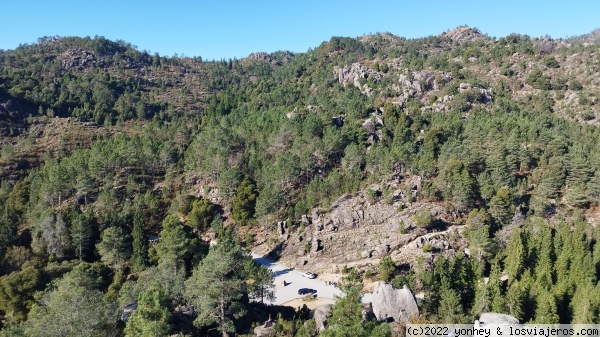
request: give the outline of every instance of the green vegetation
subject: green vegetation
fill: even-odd
[[[470,322],[483,311],[509,313],[524,322],[600,323],[600,233],[596,218],[600,201],[600,134],[594,77],[599,46],[574,42],[553,52],[541,51],[539,40],[516,34],[493,40],[456,41],[445,35],[412,40],[379,33],[357,39],[336,37],[303,54],[273,53],[271,63],[251,58],[206,62],[200,58],[166,57],[136,50],[131,44],[100,38],[42,38],[38,43],[0,52],[0,323],[1,335],[46,336],[149,335],[175,334],[206,335],[249,331],[252,325],[269,317],[261,303],[273,296],[273,274],[253,263],[249,253],[255,233],[271,230],[274,222],[287,219],[291,229],[315,208],[328,209],[334,200],[380,184],[383,188],[369,192],[370,203],[398,202],[386,186],[391,180],[400,184],[404,196],[397,211],[417,209],[406,236],[464,224],[460,251],[448,258],[436,244],[425,243],[422,250],[435,257],[431,265],[396,266],[390,257],[383,257],[378,269],[381,279],[425,293],[422,310],[425,319],[437,322]],[[389,336],[388,324],[360,323],[360,288],[350,279],[345,298],[338,301],[326,336]],[[313,335],[304,311],[277,320],[280,335]],[[197,308],[189,322],[175,325],[174,308],[187,305]],[[355,64],[364,72],[358,89],[339,72]],[[135,300],[139,307],[126,324],[115,324],[116,313]],[[428,204],[444,209],[450,220],[441,220]],[[575,67],[573,61],[590,71],[572,74],[565,71]],[[302,242],[305,253],[311,253],[311,241]],[[208,237],[216,237],[218,243],[209,249]]]

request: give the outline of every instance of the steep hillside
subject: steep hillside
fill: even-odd
[[[217,321],[203,320],[191,306],[210,309],[208,295],[196,285],[214,286],[201,276],[231,266],[233,280],[224,287],[236,290],[227,309],[249,308],[245,295],[259,296],[270,280],[240,247],[268,253],[295,268],[351,275],[370,281],[385,280],[426,294],[419,310],[430,321],[470,322],[483,311],[505,312],[523,321],[597,323],[600,311],[600,275],[600,111],[598,107],[600,47],[593,34],[563,41],[515,34],[496,39],[467,26],[433,36],[411,40],[388,33],[349,38],[336,36],[305,53],[254,53],[243,59],[217,61],[152,55],[124,42],[101,38],[51,37],[0,54],[0,314],[5,331],[30,335],[55,327],[67,294],[90,294],[95,315],[103,324],[87,324],[96,336],[122,332],[124,323],[116,326],[107,313],[150,297],[166,316],[166,332],[206,335],[219,326],[247,333],[254,322],[265,319],[276,309],[261,307],[229,314]],[[208,250],[208,243],[215,238],[220,244]],[[242,284],[252,285],[252,290],[236,288]]]

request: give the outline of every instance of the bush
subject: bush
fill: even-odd
[[[190,226],[201,231],[209,227],[209,225],[212,221],[216,213],[216,207],[210,201],[203,199],[193,201],[191,209],[187,216],[187,221]]]
[[[577,80],[572,80],[569,86],[570,89],[575,91],[579,91],[583,89],[583,85]]]
[[[388,256],[381,258],[378,268],[379,273],[382,280],[386,282],[389,282],[395,272],[396,267],[392,259]]]
[[[551,89],[551,86],[549,78],[542,73],[539,69],[535,68],[530,73],[526,79],[526,83],[530,85],[534,88],[543,90],[547,90]]]
[[[555,58],[555,57],[550,55],[546,55],[545,57],[544,55],[543,61],[546,67],[551,68],[559,68],[560,66],[558,62]]]
[[[415,224],[417,227],[424,228],[428,228],[432,225],[433,221],[433,219],[429,210],[425,208],[421,208],[415,215],[414,218]]]
[[[424,245],[422,249],[424,253],[425,252],[431,252],[434,250],[434,246],[432,246],[432,245],[428,243]]]

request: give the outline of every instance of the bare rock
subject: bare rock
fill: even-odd
[[[257,326],[254,330],[254,334],[258,337],[266,337],[275,336],[276,330],[275,332],[274,323],[270,318],[263,325],[259,326]]]
[[[375,125],[371,119],[368,119],[364,121],[362,125],[367,131],[370,134],[374,134],[375,132]]]
[[[472,42],[472,41],[489,40],[489,37],[481,33],[476,29],[466,26],[461,26],[452,30],[445,32],[439,36],[449,38],[457,43]]]
[[[479,320],[475,321],[475,326],[492,325],[498,325],[507,324],[514,325],[519,324],[519,320],[512,316],[506,314],[496,313],[482,313]]]
[[[314,318],[316,326],[316,328],[319,333],[326,329],[327,327],[327,320],[332,314],[333,305],[332,304],[328,304],[326,305],[320,306],[315,309]]]
[[[417,318],[419,315],[419,310],[414,295],[410,289],[406,286],[401,289],[395,289],[389,284],[380,281],[375,284],[373,295],[373,300],[372,304],[374,313],[379,320],[387,320],[391,318],[395,321],[401,321],[408,323],[410,318],[413,317]]]
[[[120,318],[122,322],[127,322],[128,320],[136,309],[137,309],[138,304],[137,300],[126,305],[125,308],[124,308]]]

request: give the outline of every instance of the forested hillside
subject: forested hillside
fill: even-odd
[[[304,53],[255,53],[244,59],[213,61],[185,57],[152,55],[128,43],[100,38],[50,37],[0,53],[0,336],[198,335],[245,333],[278,311],[278,333],[287,336],[316,335],[305,311],[280,311],[253,301],[274,287],[271,273],[253,262],[249,252],[257,244],[275,248],[274,257],[286,250],[275,229],[277,221],[287,220],[293,232],[302,233],[311,225],[306,217],[315,209],[325,213],[340,196],[368,195],[369,202],[394,205],[398,210],[440,207],[443,213],[415,212],[411,224],[398,230],[416,236],[455,227],[464,243],[448,248],[422,247],[432,262],[406,265],[392,259],[393,251],[379,256],[380,266],[344,268],[346,298],[337,304],[327,335],[389,336],[388,323],[360,325],[359,294],[362,280],[383,280],[424,292],[420,320],[434,322],[471,322],[483,312],[505,312],[527,323],[600,323],[600,87],[600,46],[588,36],[566,40],[539,39],[517,34],[493,39],[469,27],[460,28],[423,39],[407,39],[387,33],[352,38],[336,37]],[[123,309],[137,300],[137,308],[129,319],[121,320]]]

